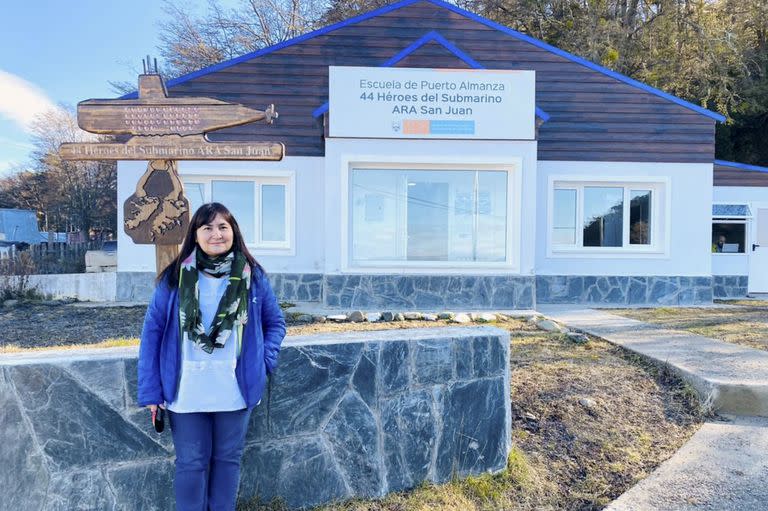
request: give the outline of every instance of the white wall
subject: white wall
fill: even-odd
[[[201,161],[179,161],[179,175],[263,176],[275,171],[295,174],[295,214],[293,219],[294,245],[291,250],[254,250],[253,254],[269,272],[317,273],[323,270],[323,211],[324,207],[323,158],[287,157],[279,162]],[[155,271],[154,247],[150,245],[136,245],[119,227],[118,240],[118,271]],[[142,161],[120,161],[118,167],[118,225],[123,226],[123,205],[129,196],[134,193],[137,182],[146,169],[147,163]]]
[[[747,254],[712,254],[712,275],[749,275],[749,252],[752,241],[752,221],[747,221],[746,240]],[[761,202],[768,203],[768,187],[729,187],[719,186],[714,188],[713,203],[740,204],[749,204],[755,202]]]
[[[712,164],[643,163],[629,162],[588,162],[540,161],[538,165],[537,177],[536,240],[536,273],[540,275],[677,275],[698,276],[711,274],[711,240]],[[639,179],[666,181],[669,208],[664,219],[666,231],[661,253],[635,254],[618,254],[607,256],[579,254],[567,255],[548,253],[548,204],[550,181],[555,176],[592,179],[613,178],[618,182]]]
[[[768,187],[743,187],[715,186],[713,194],[713,203],[742,204],[756,202],[768,202]]]
[[[49,295],[54,299],[69,298],[75,298],[82,301],[109,302],[116,300],[116,272],[105,272],[103,273],[66,274],[38,275],[29,275],[29,286],[35,289],[42,294]]]
[[[445,274],[468,273],[499,273],[532,274],[534,261],[535,222],[533,216],[527,213],[536,209],[535,183],[536,141],[420,140],[346,139],[332,138],[326,140],[325,175],[325,194],[327,198],[325,213],[325,273],[436,273]],[[348,200],[347,183],[350,163],[364,163],[428,165],[465,165],[471,169],[473,165],[522,166],[522,172],[518,172],[519,180],[515,187],[517,194],[511,205],[514,211],[508,211],[509,218],[516,218],[511,248],[515,251],[516,268],[504,268],[487,266],[426,268],[411,268],[395,267],[359,269],[345,267],[345,257],[343,247],[346,243],[347,222],[346,213]]]

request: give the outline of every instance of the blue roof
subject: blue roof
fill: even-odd
[[[726,119],[723,115],[716,113],[611,70],[548,44],[542,41],[521,33],[441,0],[403,0],[387,6],[365,13],[294,38],[199,70],[168,81],[166,87],[172,87],[193,79],[281,49],[333,31],[354,24],[370,19],[418,2],[428,2],[480,23],[555,54],[573,62],[670,101],[712,119],[722,122]],[[121,99],[135,99],[138,93],[134,92],[121,97]]]
[[[768,167],[746,164],[736,162],[732,162],[723,160],[714,160],[714,163],[717,165],[735,168],[743,170],[760,172],[764,172],[768,173]]]

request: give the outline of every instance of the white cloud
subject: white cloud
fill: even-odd
[[[10,160],[4,161],[0,160],[0,177],[10,174],[17,169],[21,162]]]
[[[58,107],[40,88],[16,75],[0,70],[0,117],[5,117],[19,124],[27,132],[36,116],[47,111]]]

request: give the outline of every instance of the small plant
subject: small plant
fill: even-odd
[[[36,269],[32,255],[27,251],[20,251],[13,257],[4,258],[0,259],[0,300],[42,299],[43,297],[37,289],[30,284],[30,275],[34,274]]]
[[[281,310],[285,311],[295,306],[297,304],[285,301],[281,301],[280,303],[279,301],[279,305],[281,309]]]

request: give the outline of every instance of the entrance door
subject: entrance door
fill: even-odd
[[[749,275],[748,292],[753,293],[768,293],[768,203],[752,203],[753,223],[753,234],[751,242],[745,249],[749,255]]]

